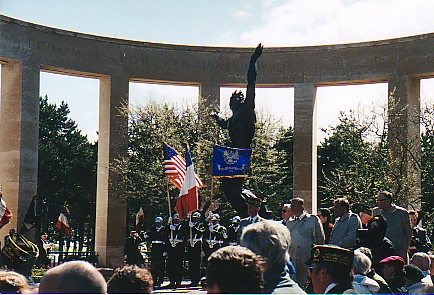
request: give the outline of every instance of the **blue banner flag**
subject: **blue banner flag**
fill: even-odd
[[[252,149],[241,149],[228,147],[218,146],[214,146],[213,163],[213,177],[246,177],[249,164],[250,157],[252,153]]]

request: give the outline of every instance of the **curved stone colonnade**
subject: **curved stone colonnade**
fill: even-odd
[[[108,266],[117,265],[121,262],[125,233],[125,212],[112,187],[113,173],[107,168],[118,156],[126,154],[127,140],[127,118],[119,115],[118,108],[128,100],[129,81],[159,82],[173,84],[199,85],[199,102],[215,107],[219,106],[220,86],[245,85],[246,66],[251,54],[252,48],[230,48],[160,44],[102,37],[78,33],[32,24],[0,15],[1,106],[0,123],[0,182],[10,208],[18,217],[1,231],[4,236],[9,228],[21,225],[32,197],[37,187],[39,98],[40,70],[100,79],[98,173],[97,184],[96,247],[101,263]],[[389,108],[390,128],[389,148],[397,153],[402,152],[395,141],[399,140],[413,143],[416,155],[420,150],[418,136],[420,128],[412,111],[420,109],[420,78],[434,77],[434,33],[410,37],[353,44],[322,46],[267,48],[258,63],[259,70],[258,87],[278,87],[289,86],[295,88],[294,113],[294,194],[305,198],[307,209],[316,210],[316,90],[318,86],[388,82],[389,88],[399,100],[398,107]],[[407,163],[416,191],[420,191],[420,175],[410,159]]]

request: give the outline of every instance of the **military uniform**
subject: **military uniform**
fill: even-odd
[[[177,214],[174,214],[174,223],[169,225],[169,230],[168,261],[168,274],[170,281],[170,287],[177,287],[181,286],[183,270],[183,260],[185,252],[185,224],[180,223],[179,219]]]
[[[225,245],[238,245],[237,240],[237,233],[240,227],[240,220],[241,220],[239,216],[234,216],[232,219],[232,223],[227,229],[227,239],[225,239]]]
[[[189,221],[188,225],[187,244],[187,248],[189,264],[189,268],[191,280],[191,286],[198,286],[201,276],[201,262],[202,240],[205,229],[203,223],[197,219],[201,217],[199,212],[195,212],[192,216],[193,221]]]
[[[209,226],[206,230],[204,235],[205,239],[204,244],[205,260],[204,264],[207,265],[207,260],[210,255],[215,251],[220,248],[224,246],[224,240],[228,237],[226,228],[217,222],[221,219],[217,214],[213,214],[211,218],[211,222]]]
[[[237,232],[237,243],[239,243],[241,235],[242,235],[243,228],[253,223],[254,223],[266,220],[258,214],[263,200],[255,196],[250,190],[245,189],[242,191],[243,197],[244,195],[245,200],[248,210],[247,209],[249,216],[240,220],[240,226]],[[254,217],[253,214],[257,214]]]
[[[165,227],[161,224],[163,220],[160,216],[160,218],[157,217],[155,221],[156,225],[149,230],[145,237],[147,238],[149,244],[151,244],[151,273],[153,277],[154,285],[158,287],[162,284],[164,280],[165,270],[165,256],[167,256],[167,231]]]

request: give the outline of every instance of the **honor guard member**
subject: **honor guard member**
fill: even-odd
[[[231,223],[228,228],[227,230],[227,234],[228,238],[225,240],[226,244],[227,245],[231,245],[233,246],[238,245],[237,242],[237,233],[240,226],[240,222],[241,218],[238,216],[234,216],[231,221]]]
[[[205,229],[203,224],[200,220],[201,214],[198,212],[194,212],[191,216],[189,223],[187,238],[187,248],[189,263],[189,269],[191,281],[190,287],[197,287],[199,283],[201,276],[201,259],[202,243],[202,239]]]
[[[165,258],[167,255],[167,233],[166,229],[163,225],[163,217],[155,217],[155,225],[149,230],[145,236],[151,245],[151,273],[153,277],[154,287],[160,287],[164,280],[165,270]]]
[[[208,261],[208,257],[215,251],[223,246],[224,240],[228,238],[227,231],[225,227],[220,224],[220,218],[219,214],[212,214],[210,221],[209,226],[205,233],[205,241],[204,245],[205,259],[205,263]]]
[[[240,226],[237,233],[237,243],[239,243],[243,228],[249,225],[250,224],[266,220],[260,216],[259,215],[260,208],[262,203],[262,199],[259,198],[253,194],[250,190],[245,189],[242,191],[242,195],[244,196],[247,207],[247,212],[249,216],[240,220]]]
[[[181,286],[183,269],[183,261],[185,249],[185,244],[184,240],[185,234],[185,227],[180,221],[179,214],[174,214],[172,221],[169,217],[169,243],[168,250],[169,248],[168,265],[168,274],[170,281],[169,287],[173,288],[177,288]]]
[[[144,260],[139,248],[139,245],[142,241],[141,237],[140,237],[136,231],[131,231],[129,236],[126,240],[124,249],[124,253],[126,264],[131,265],[135,265],[142,266],[144,262]]]

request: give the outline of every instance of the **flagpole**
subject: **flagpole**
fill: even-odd
[[[169,179],[170,178],[166,177],[166,186],[167,196],[168,204],[169,218],[172,219],[171,206],[170,200],[169,185]],[[170,230],[171,238],[172,242],[173,240],[173,230]]]
[[[214,177],[211,177],[211,189],[210,204],[210,208],[214,208],[212,207],[213,195],[213,191],[214,181]]]
[[[167,197],[168,205],[169,217],[172,217],[171,208],[170,196],[169,189],[169,179],[170,178],[166,177],[166,185]]]

